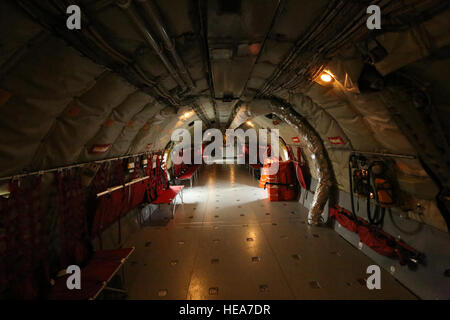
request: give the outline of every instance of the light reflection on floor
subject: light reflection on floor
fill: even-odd
[[[128,245],[136,245],[136,251],[127,267],[127,287],[130,299],[409,299],[414,297],[387,273],[382,272],[382,290],[368,290],[364,282],[367,267],[372,261],[341,238],[332,229],[309,227],[305,222],[307,211],[297,202],[269,202],[265,190],[258,188],[256,182],[245,167],[229,164],[222,165],[216,164],[201,168],[199,179],[191,190],[188,186],[184,192],[184,205],[178,208],[174,218],[165,226],[143,228],[131,237]]]

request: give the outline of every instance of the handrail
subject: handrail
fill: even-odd
[[[139,182],[146,180],[150,178],[150,176],[146,176],[144,177],[138,178],[126,183],[125,184],[112,187],[111,187],[104,191],[96,194],[97,199],[98,198],[105,195],[124,188]]]
[[[7,180],[12,180],[34,175],[40,175],[51,172],[55,172],[84,166],[93,163],[99,164],[107,162],[136,157],[144,155],[152,154],[156,154],[159,152],[142,152],[144,153],[140,153],[132,155],[128,155],[120,157],[111,158],[76,164],[65,166],[59,167],[43,170],[39,170],[31,172],[20,174],[13,175],[2,177],[1,176],[0,181]]]

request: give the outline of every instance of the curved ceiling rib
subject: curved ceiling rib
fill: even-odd
[[[163,51],[153,35],[145,24],[145,23],[138,15],[132,4],[132,0],[117,0],[116,2],[119,7],[124,10],[130,19],[142,35],[149,46],[154,50],[165,67],[170,74],[173,79],[181,86],[182,90],[186,90],[186,85],[181,77],[179,73],[165,55]]]
[[[158,96],[164,101],[175,106],[179,104],[179,99],[176,94],[171,93],[163,86],[159,84],[148,74],[132,59],[127,57],[114,48],[113,44],[109,44],[101,34],[90,21],[89,12],[83,10],[83,16],[84,24],[89,27],[83,28],[77,33],[72,32],[65,27],[66,23],[64,19],[65,15],[65,11],[59,11],[59,8],[50,7],[50,4],[36,3],[32,1],[25,1],[19,0],[18,4],[35,19],[46,28],[60,37],[64,39],[78,50],[97,63],[103,65],[116,72],[129,82],[152,96]],[[55,14],[55,10],[60,12]]]

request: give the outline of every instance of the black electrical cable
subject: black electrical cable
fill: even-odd
[[[423,228],[424,226],[424,222],[411,219],[409,220],[415,221],[417,222],[417,226],[413,229],[415,230],[407,230],[399,226],[399,225],[394,218],[394,214],[393,214],[391,209],[389,207],[388,211],[392,224],[396,229],[405,234],[410,235],[415,235],[419,233]]]
[[[371,205],[370,201],[371,199],[371,193],[372,171],[372,166],[376,163],[374,162],[368,167],[367,172],[367,182],[368,186],[367,191],[367,214],[370,224],[375,225],[382,225],[385,215],[385,208],[380,206],[378,203],[378,196],[376,190],[374,190],[374,197],[376,201],[375,208],[372,216]]]
[[[372,214],[370,206],[370,196],[368,196],[367,201],[367,213],[370,224],[375,225],[382,225],[385,215],[385,208],[380,206],[376,203],[375,208],[373,214],[372,216]]]
[[[353,183],[353,178],[352,173],[353,175],[352,164],[352,160],[353,156],[351,154],[348,163],[349,180],[350,188],[351,210],[352,208],[351,213],[355,223],[358,223],[358,219],[356,214],[355,211],[354,202]]]

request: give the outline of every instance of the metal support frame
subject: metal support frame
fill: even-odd
[[[131,0],[116,0],[117,6],[121,8],[128,16],[135,26],[139,31],[145,40],[148,45],[152,48],[160,59],[163,64],[177,84],[184,90],[187,88],[184,82],[179,73],[166,56],[152,33],[150,32],[145,23],[137,14],[131,4]]]
[[[13,180],[18,179],[29,176],[37,175],[41,175],[52,172],[57,172],[74,168],[82,167],[92,163],[99,164],[118,160],[127,159],[144,155],[152,154],[157,152],[144,152],[141,153],[119,157],[111,158],[89,162],[87,162],[59,167],[43,170],[34,171],[32,172],[1,177],[0,181],[9,180]]]
[[[179,196],[181,200],[181,204],[184,205],[183,193],[183,189],[185,188],[182,188],[178,194],[175,197],[172,201],[172,218],[173,220],[176,209],[177,205],[177,199]]]
[[[170,53],[180,73],[185,77],[182,79],[187,81],[187,85],[192,89],[194,89],[195,85],[187,68],[176,50],[174,42],[171,40],[161,18],[155,9],[154,5],[151,1],[147,0],[136,0],[140,4],[144,10],[144,12],[156,26],[156,29],[163,41],[165,46]]]

